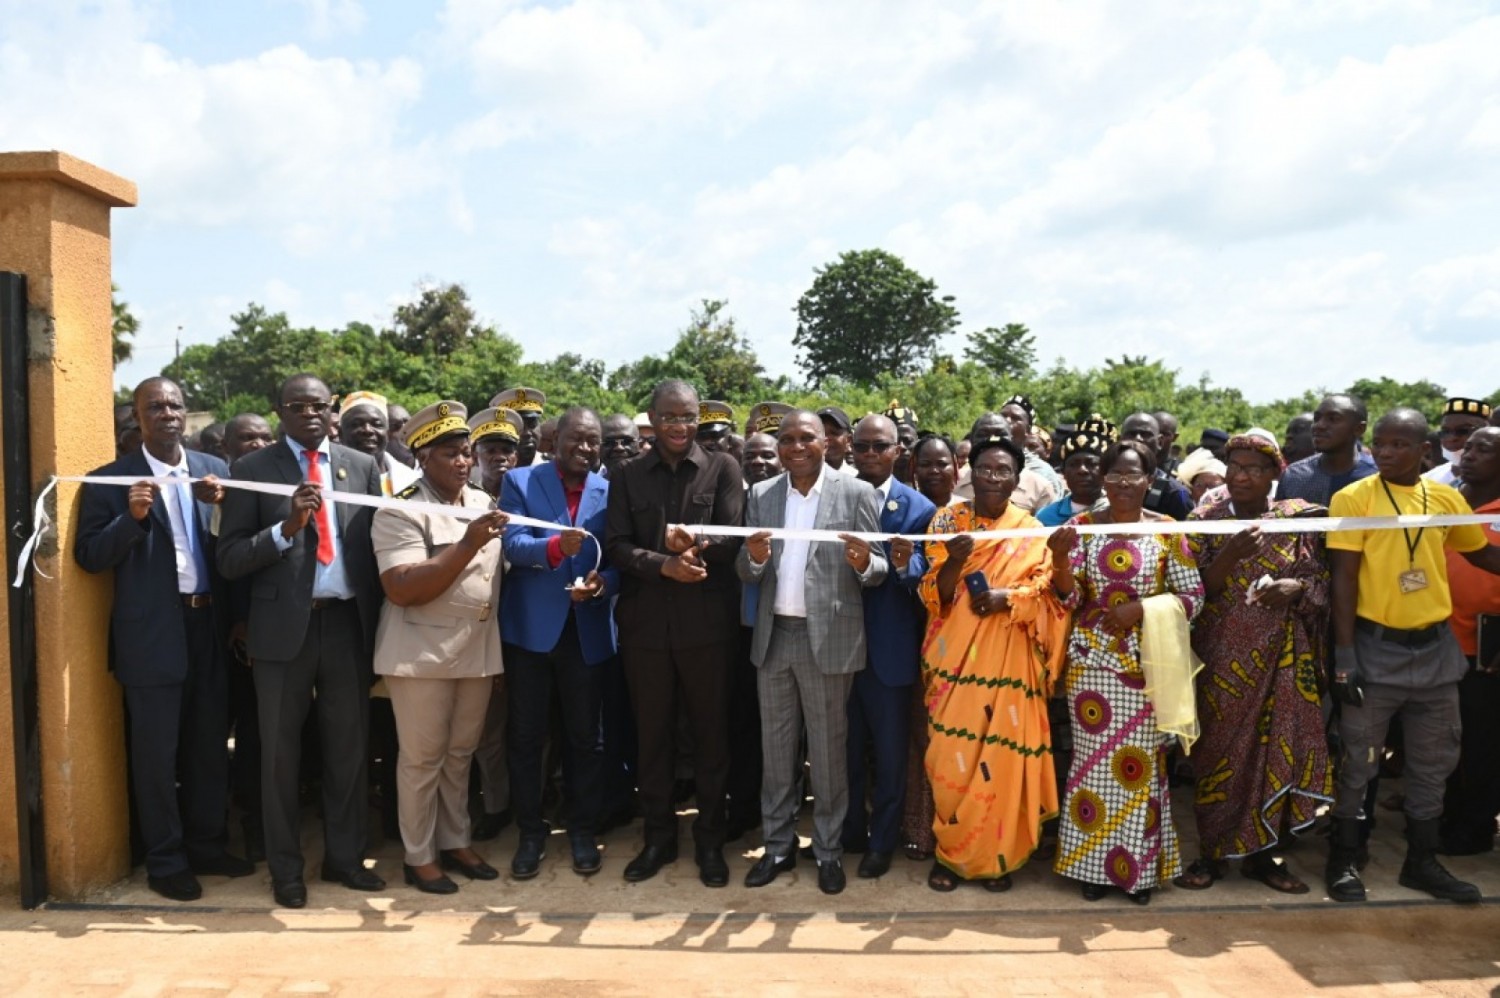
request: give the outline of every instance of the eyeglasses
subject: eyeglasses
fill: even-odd
[[[656,414],[656,421],[664,425],[675,426],[682,426],[697,425],[699,422],[699,416],[695,414],[681,415],[676,415]]]
[[[1225,464],[1225,478],[1238,473],[1254,479],[1263,479],[1270,476],[1275,471],[1272,467],[1264,465],[1247,465],[1231,461]]]
[[[899,445],[895,443],[886,441],[856,441],[851,446],[853,451],[860,454],[871,453],[882,454]]]
[[[1453,438],[1464,439],[1470,436],[1475,431],[1476,427],[1470,426],[1460,426],[1456,427],[1441,428],[1438,435],[1443,438]]]
[[[1145,483],[1149,476],[1142,473],[1131,473],[1127,474],[1117,473],[1105,474],[1103,481],[1107,484],[1117,486],[1123,485],[1135,487]]]
[[[282,408],[290,412],[302,415],[320,415],[329,411],[332,403],[325,401],[291,401],[282,403]]]
[[[989,480],[1002,481],[1016,478],[1016,473],[1013,469],[1005,468],[973,467],[973,478],[981,478]]]
[[[612,447],[633,446],[638,438],[630,436],[611,436],[603,438],[602,443],[604,447]]]

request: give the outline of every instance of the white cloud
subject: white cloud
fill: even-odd
[[[448,182],[431,140],[412,141],[401,132],[401,114],[421,97],[424,73],[415,61],[402,57],[383,62],[314,57],[295,45],[282,45],[251,57],[201,64],[173,53],[147,38],[149,22],[122,4],[110,4],[99,18],[60,4],[56,22],[31,22],[20,37],[0,45],[0,132],[12,148],[63,148],[137,181],[151,224],[178,223],[200,226],[248,225],[270,233],[298,253],[311,253],[386,230],[397,208],[427,189]]]
[[[314,38],[324,39],[357,32],[365,25],[366,14],[360,0],[290,0],[305,10],[308,21],[308,29]]]

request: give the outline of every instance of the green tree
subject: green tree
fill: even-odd
[[[704,299],[700,307],[691,311],[688,325],[665,356],[647,355],[614,369],[607,378],[608,389],[621,395],[638,410],[645,408],[656,385],[666,378],[677,378],[693,384],[704,397],[734,402],[748,400],[747,404],[762,401],[788,388],[785,378],[769,382],[748,338],[739,331],[733,318],[724,313],[728,301],[720,299]]]
[[[933,355],[940,340],[957,326],[958,314],[950,296],[938,297],[935,283],[909,268],[900,258],[881,250],[847,251],[835,262],[817,270],[814,282],[796,303],[797,329],[793,342],[799,352],[798,361],[815,389],[831,377],[871,386],[885,376],[905,377],[915,372]]]
[[[1347,392],[1363,400],[1368,408],[1371,428],[1379,417],[1392,408],[1401,407],[1411,407],[1424,414],[1432,423],[1436,423],[1448,395],[1444,387],[1427,380],[1406,383],[1387,377],[1376,379],[1359,379],[1347,388]]]
[[[704,299],[700,308],[691,312],[688,326],[682,332],[667,358],[669,367],[696,374],[694,382],[705,397],[724,400],[757,394],[763,390],[765,383],[764,371],[750,342],[737,328],[734,318],[723,314],[728,301],[716,299]]]
[[[1012,381],[1030,378],[1035,374],[1036,353],[1033,335],[1023,323],[1008,323],[1002,328],[989,327],[970,334],[970,342],[964,352],[965,358],[982,366],[1004,381]]]
[[[133,341],[139,329],[139,321],[130,310],[128,303],[119,298],[117,285],[112,284],[112,340],[113,362],[116,367],[133,357]]]

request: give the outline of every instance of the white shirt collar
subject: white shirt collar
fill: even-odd
[[[878,486],[876,486],[876,491],[881,495],[882,499],[888,499],[891,491],[894,480],[894,476],[890,475]]]
[[[801,499],[806,500],[816,496],[820,497],[826,477],[829,472],[828,466],[824,463],[820,463],[820,473],[805,497],[801,494],[792,483],[790,473],[787,473],[789,494],[794,495]],[[840,472],[832,472],[836,475]]]
[[[300,461],[306,448],[302,445],[289,437],[284,437],[284,442],[291,450],[294,456]],[[319,453],[326,456],[330,454],[330,441],[326,436],[315,450]]]
[[[165,477],[179,471],[185,475],[189,474],[186,447],[180,447],[180,455],[179,462],[175,465],[169,465],[157,459],[143,445],[142,452],[154,477]]]

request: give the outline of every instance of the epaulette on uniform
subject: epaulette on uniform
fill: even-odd
[[[397,498],[406,499],[410,499],[418,494],[420,490],[418,483],[413,483],[395,494]]]

